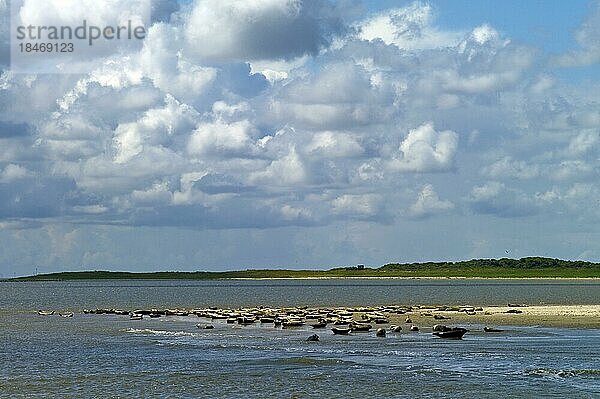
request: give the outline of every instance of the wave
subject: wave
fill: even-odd
[[[277,365],[304,366],[352,366],[357,364],[357,363],[350,361],[340,359],[328,358],[320,358],[312,357],[301,356],[297,357],[282,358],[270,359],[265,359],[259,362],[265,364]]]
[[[550,377],[558,377],[562,378],[579,377],[585,377],[600,378],[600,369],[570,369],[572,370],[564,369],[540,368],[534,368],[525,370],[524,374],[529,376]]]
[[[182,331],[169,331],[165,330],[143,329],[129,328],[122,331],[136,334],[149,335],[172,336],[189,336],[193,337],[198,336],[198,333],[194,333]]]

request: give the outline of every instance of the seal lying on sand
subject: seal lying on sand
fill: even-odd
[[[373,327],[369,324],[363,323],[353,323],[349,325],[353,333],[354,332],[367,332]]]
[[[334,327],[331,329],[334,334],[339,335],[346,335],[350,333],[351,329],[349,328],[338,327]]]
[[[433,336],[434,335],[441,338],[460,339],[464,336],[463,335],[469,330],[462,328],[458,327],[454,327],[449,329],[445,331],[439,331],[433,332]]]
[[[54,311],[50,311],[38,310],[38,314],[43,316],[47,316],[54,315],[55,312]]]
[[[443,332],[450,331],[451,329],[451,328],[444,325],[437,324],[433,326],[432,329],[433,332]]]

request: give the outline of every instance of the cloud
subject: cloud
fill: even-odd
[[[267,187],[274,186],[291,186],[300,185],[306,182],[308,177],[306,168],[303,160],[293,145],[288,149],[288,153],[280,158],[274,160],[262,171],[254,172],[250,178],[251,183],[263,185]]]
[[[74,177],[79,187],[88,191],[108,197],[143,189],[158,179],[174,178],[184,170],[187,162],[180,153],[174,151],[161,146],[148,146],[138,155],[133,157],[122,163],[118,163],[113,157],[103,154],[89,158],[84,162],[75,164],[67,163],[58,164],[64,172]]]
[[[584,154],[597,147],[600,142],[600,130],[596,131],[592,130],[587,130],[580,133],[569,142],[568,150],[570,154],[576,155],[580,155]]]
[[[189,133],[196,125],[199,115],[193,108],[179,102],[168,94],[165,99],[165,106],[161,108],[156,108],[146,111],[141,119],[135,122],[119,124],[115,130],[113,144],[116,152],[115,157],[115,162],[121,164],[129,161],[143,151],[145,146],[154,146],[171,147],[175,146],[176,137],[184,133]]]
[[[33,173],[26,168],[22,166],[14,164],[7,164],[4,170],[0,172],[0,183],[9,183],[15,180],[21,179],[33,176]]]
[[[21,220],[17,221],[6,221],[0,222],[0,230],[12,230],[19,231],[29,229],[39,228],[43,226],[42,222],[34,221],[28,221]]]
[[[237,122],[228,123],[221,121],[200,124],[191,136],[187,148],[189,154],[200,157],[217,155],[226,156],[238,156],[243,157],[248,155],[252,152],[253,138],[259,134],[257,129],[247,120],[235,121]]]
[[[19,10],[14,15],[14,23],[22,26],[45,27],[52,26],[56,27],[69,26],[73,29],[82,25],[84,20],[87,26],[105,27],[109,26],[116,27],[127,26],[130,22],[133,27],[146,26],[150,22],[151,0],[113,0],[109,2],[101,2],[90,0],[37,1],[33,0],[12,0],[11,9]],[[13,67],[25,72],[31,71],[77,73],[89,71],[108,57],[114,56],[118,57],[138,50],[141,45],[141,40],[118,39],[116,35],[112,40],[96,40],[92,45],[88,43],[88,38],[80,39],[75,34],[71,40],[77,48],[76,52],[47,53],[42,62],[39,58],[25,58],[17,56],[12,61]]]
[[[187,19],[185,26],[185,37],[189,52],[203,59],[223,61],[241,60],[290,59],[308,54],[315,55],[320,49],[328,46],[335,37],[344,32],[345,28],[336,8],[325,1],[275,0],[264,0],[249,2],[242,0],[224,2],[214,1],[196,1]]]
[[[28,135],[30,134],[30,130],[29,126],[25,123],[15,123],[0,121],[0,138],[16,137]]]
[[[217,77],[218,70],[213,67],[196,64],[189,60],[181,50],[183,44],[180,27],[162,23],[152,25],[148,31],[140,57],[141,68],[152,81],[156,87],[182,100],[187,101],[193,100],[209,89]]]
[[[153,22],[168,22],[173,14],[180,10],[181,6],[180,2],[177,0],[151,0],[151,16]]]
[[[411,205],[408,211],[409,216],[416,218],[422,218],[429,217],[433,215],[443,213],[453,209],[455,207],[453,203],[447,200],[441,200],[431,184],[425,184],[419,194],[418,194],[416,202]]]
[[[500,36],[498,32],[492,27],[488,24],[484,24],[477,27],[472,31],[470,35],[473,40],[477,43],[481,45],[491,42],[495,42],[499,40]]]
[[[371,74],[359,65],[347,60],[323,64],[315,73],[294,79],[275,94],[270,105],[270,110],[278,123],[288,123],[300,128],[323,130],[335,130],[348,129],[358,126],[367,126],[374,123],[381,123],[390,120],[395,111],[393,105],[393,93],[388,85],[378,86],[373,84]]]
[[[280,211],[283,218],[288,221],[300,221],[304,220],[309,221],[312,219],[312,212],[310,209],[306,208],[295,207],[288,204],[286,204],[281,207]]]
[[[75,205],[72,209],[74,213],[80,213],[88,215],[95,215],[102,214],[110,210],[106,206],[95,204],[97,205]]]
[[[415,2],[406,7],[387,10],[362,22],[359,26],[359,38],[366,40],[381,40],[387,44],[392,44],[402,49],[412,50],[419,49],[432,49],[444,47],[451,47],[457,44],[462,36],[461,32],[440,31],[433,23],[434,17],[434,11],[432,5]]]
[[[197,189],[207,194],[217,194],[236,193],[240,193],[245,191],[252,190],[252,188],[244,186],[241,182],[238,181],[232,176],[219,173],[208,173],[203,175],[200,179],[195,181],[193,185],[193,188]]]
[[[331,203],[333,213],[338,216],[342,216],[350,218],[365,219],[371,219],[382,216],[383,209],[383,200],[381,196],[377,194],[364,194],[360,195],[352,194],[344,194],[334,199]]]
[[[30,177],[26,178],[21,170],[14,167],[8,167],[8,174],[6,167],[3,173],[3,180],[0,184],[0,219],[21,218],[29,218],[33,219],[54,217],[63,214],[72,199],[76,198],[77,190],[75,183],[72,179],[57,177]]]
[[[364,150],[358,141],[350,135],[343,133],[327,131],[315,134],[312,139],[304,149],[309,153],[332,158],[356,157],[362,154]]]
[[[592,183],[586,183],[578,182],[561,187],[553,187],[552,189],[542,193],[538,193],[536,197],[539,201],[543,201],[547,207],[554,207],[558,209],[560,213],[564,213],[570,218],[576,220],[580,223],[590,222],[595,223],[600,216],[597,206],[591,206],[591,204],[597,204],[600,191],[596,185]]]
[[[489,25],[485,24],[475,28],[456,48],[461,57],[461,64],[459,68],[439,71],[439,78],[443,87],[450,92],[477,94],[484,93],[505,88],[519,82],[524,73],[531,67],[535,59],[535,51],[530,48],[513,44],[510,40],[503,39],[499,33]]]
[[[472,188],[469,198],[471,209],[477,213],[484,214],[488,214],[501,217],[520,217],[532,215],[537,212],[536,202],[521,190],[507,187],[502,183],[492,181]]]
[[[538,177],[540,174],[540,169],[538,165],[531,165],[524,161],[518,161],[513,159],[509,156],[505,156],[505,157],[482,169],[482,174],[495,179],[501,178],[512,179],[530,179]]]
[[[600,3],[596,2],[593,12],[587,18],[583,24],[579,27],[575,33],[575,39],[580,48],[554,57],[550,61],[551,65],[558,67],[581,67],[596,64],[600,61]]]
[[[578,160],[565,160],[547,169],[547,172],[549,177],[556,180],[568,181],[586,179],[594,176],[594,166],[584,161]]]
[[[151,206],[167,204],[167,205],[171,203],[173,199],[173,194],[170,190],[168,182],[165,181],[161,182],[156,182],[149,188],[145,190],[134,190],[131,195],[132,200],[134,201],[136,205],[147,206]]]
[[[384,261],[398,249],[422,258],[415,241],[399,240],[409,224],[419,239],[448,237],[448,220],[479,226],[493,216],[503,217],[493,228],[481,227],[482,240],[493,240],[497,231],[518,225],[531,234],[526,216],[538,214],[555,224],[576,230],[597,215],[590,209],[600,168],[599,121],[600,86],[596,81],[572,82],[547,67],[548,54],[518,42],[485,21],[466,21],[464,31],[449,30],[436,21],[437,6],[417,3],[368,15],[348,2],[266,0],[255,2],[229,1],[151,2],[156,12],[142,48],[105,56],[90,73],[75,75],[23,75],[0,69],[0,240],[11,240],[21,226],[77,225],[79,241],[54,257],[71,263],[132,260],[126,246],[158,242],[165,226],[178,237],[210,237],[215,248],[230,237],[231,259],[257,259],[241,253],[240,244],[283,242],[300,236],[299,258],[318,247],[318,259],[349,259],[360,254]],[[184,248],[174,240],[190,265],[225,256],[209,246]],[[471,239],[456,236],[456,257],[469,251]],[[48,234],[32,227],[22,237],[48,241]],[[14,249],[22,264],[46,258]],[[156,259],[180,259],[174,250],[169,256],[156,253]],[[275,248],[272,259],[292,259]],[[28,240],[13,239],[22,248],[32,248]],[[593,41],[582,41],[582,51],[593,47]],[[57,229],[56,240],[71,231]],[[110,9],[106,15],[118,17],[120,11]],[[587,26],[585,36],[592,37],[593,29]],[[70,14],[83,12],[78,5]]]
[[[389,167],[393,170],[403,172],[438,172],[447,171],[451,169],[453,165],[453,160],[458,147],[458,135],[454,132],[449,130],[440,132],[436,131],[432,122],[428,122],[414,129],[410,130],[407,136],[400,145],[398,153],[395,156],[389,163]]]
[[[10,17],[10,13],[8,4],[7,0],[0,0],[0,68],[8,65],[10,60],[10,48],[9,37]]]

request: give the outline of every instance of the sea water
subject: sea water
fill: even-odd
[[[284,330],[258,324],[244,327],[213,320],[214,330],[197,329],[196,324],[210,322],[195,316],[158,318],[130,321],[126,316],[81,314],[81,309],[101,307],[132,308],[274,306],[308,305],[313,306],[400,304],[449,304],[504,305],[508,302],[535,304],[597,304],[600,299],[600,284],[592,280],[387,280],[354,279],[350,280],[296,280],[176,281],[94,281],[31,283],[0,283],[0,397],[71,397],[94,398],[145,397],[157,398],[202,397],[246,398],[250,397],[325,398],[370,396],[451,398],[458,397],[556,397],[591,398],[600,397],[600,331],[596,329],[571,329],[509,326],[503,334],[481,333],[482,325],[468,325],[470,332],[460,341],[433,338],[429,332],[391,334],[379,339],[372,333],[337,336],[326,330],[319,331],[320,342],[307,342],[306,337],[315,332],[309,326]],[[73,318],[36,315],[37,308],[77,312]]]

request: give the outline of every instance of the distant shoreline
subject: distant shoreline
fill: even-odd
[[[93,271],[61,272],[6,279],[2,281],[57,281],[80,280],[191,280],[258,279],[325,279],[338,278],[407,279],[416,278],[445,279],[449,278],[462,279],[472,278],[487,279],[600,279],[600,263],[580,261],[568,261],[556,259],[536,257],[517,259],[478,259],[456,262],[436,262],[401,264],[387,264],[377,268],[372,268],[361,265],[324,270],[254,269],[231,271],[207,271],[185,272],[176,271],[154,272],[126,272],[97,270]]]
[[[579,281],[600,281],[600,276],[585,276],[581,277],[575,276],[521,276],[517,275],[508,277],[500,275],[496,276],[480,276],[476,275],[468,276],[431,276],[427,275],[409,276],[305,276],[257,277],[205,277],[201,278],[187,277],[142,277],[136,276],[134,272],[131,276],[121,277],[105,277],[71,276],[64,278],[59,276],[47,277],[43,275],[12,278],[8,279],[0,279],[0,282],[54,282],[77,281],[124,281],[128,280],[145,281],[254,281],[269,280],[273,281],[280,280],[508,280],[529,280],[533,281],[537,280],[558,281],[572,280]]]
[[[600,277],[480,277],[474,276],[468,277],[454,276],[450,277],[428,276],[409,277],[401,276],[367,276],[363,277],[351,276],[345,277],[235,277],[219,279],[220,280],[600,280]]]
[[[203,279],[183,278],[108,278],[110,279],[96,278],[60,279],[38,279],[26,277],[22,278],[0,279],[0,283],[7,282],[57,282],[80,281],[267,281],[296,280],[300,281],[311,280],[437,280],[492,280],[515,281],[519,280],[536,281],[596,281],[600,283],[600,277],[480,277],[476,276],[462,277],[458,276],[449,277],[427,276],[410,277],[394,276],[381,277],[373,276],[365,276],[329,277],[326,276],[322,277],[242,277],[220,278],[207,278]]]

